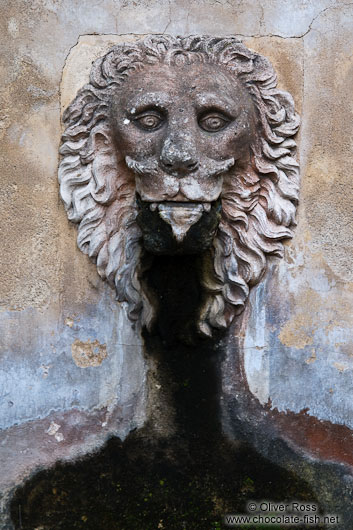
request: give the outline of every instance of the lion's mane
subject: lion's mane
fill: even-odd
[[[246,171],[236,170],[225,176],[222,194],[222,217],[209,260],[205,264],[202,283],[207,294],[198,325],[203,333],[210,335],[213,328],[227,327],[233,318],[242,311],[251,287],[260,281],[265,271],[268,255],[283,256],[283,239],[292,237],[298,198],[299,168],[294,156],[296,145],[293,137],[299,128],[299,118],[294,109],[292,97],[286,92],[276,89],[277,79],[272,66],[266,58],[248,49],[236,38],[203,36],[179,37],[152,35],[138,42],[115,46],[93,64],[89,83],[82,88],[65,112],[63,118],[65,127],[60,152],[62,156],[59,168],[60,191],[69,219],[78,225],[78,247],[96,262],[98,273],[114,287],[119,301],[127,302],[130,319],[150,327],[155,312],[141,283],[141,234],[136,222],[135,190],[134,179],[117,153],[111,135],[109,108],[111,98],[128,76],[153,64],[176,65],[182,63],[206,62],[223,65],[242,81],[253,99],[259,122],[258,140],[251,146],[253,163]]]

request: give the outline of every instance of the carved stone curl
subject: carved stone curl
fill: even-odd
[[[202,334],[212,335],[212,328],[226,328],[235,316],[242,312],[251,287],[258,283],[265,272],[267,255],[283,256],[283,239],[292,237],[298,198],[299,169],[294,157],[296,145],[293,137],[300,126],[291,95],[276,88],[276,74],[266,58],[248,49],[238,39],[203,36],[178,37],[152,35],[138,42],[115,46],[93,64],[90,79],[64,113],[65,130],[60,151],[62,157],[59,170],[60,191],[69,219],[78,225],[78,247],[96,262],[99,275],[115,288],[118,301],[127,302],[130,319],[150,328],[156,312],[142,283],[141,253],[161,254],[204,253],[205,265],[201,282],[206,295],[199,315],[198,326]]]

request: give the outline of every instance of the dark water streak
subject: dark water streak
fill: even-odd
[[[144,335],[147,355],[153,360],[161,390],[162,406],[142,429],[132,432],[123,442],[117,438],[111,438],[102,449],[73,463],[59,463],[51,469],[39,472],[16,491],[11,504],[12,519],[16,529],[69,530],[74,529],[111,530],[188,529],[209,530],[223,527],[222,520],[225,513],[244,513],[248,499],[283,501],[295,499],[315,503],[315,497],[309,486],[293,474],[265,459],[248,442],[239,422],[239,440],[231,442],[223,435],[220,420],[220,365],[222,361],[222,336],[217,336],[210,341],[197,337],[195,322],[202,299],[202,293],[198,279],[203,256],[157,256],[145,279],[159,304],[158,320],[152,333]],[[163,409],[163,394],[174,412],[173,421],[174,430],[168,435],[159,434],[155,423],[166,421],[169,408]]]

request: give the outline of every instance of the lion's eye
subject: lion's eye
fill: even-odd
[[[208,132],[216,132],[221,130],[228,124],[230,120],[224,116],[221,116],[217,114],[209,114],[199,119],[199,124],[201,128]]]
[[[142,128],[146,130],[153,130],[158,128],[162,122],[162,118],[154,114],[145,114],[145,115],[135,118],[135,123],[136,123]]]

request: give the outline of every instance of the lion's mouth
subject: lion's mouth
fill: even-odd
[[[161,254],[198,253],[210,247],[219,222],[221,205],[220,199],[213,202],[156,201],[152,202],[142,200],[137,192],[136,199],[138,214],[136,220],[141,229],[145,248],[153,253]]]
[[[174,202],[163,202],[157,203],[155,202],[150,204],[150,211],[158,211],[159,215],[162,219],[164,221],[171,226],[173,235],[178,243],[183,241],[191,226],[197,223],[200,219],[204,212],[210,212],[211,208],[211,203],[196,203]]]

